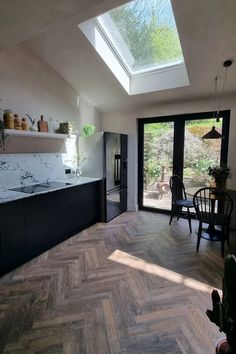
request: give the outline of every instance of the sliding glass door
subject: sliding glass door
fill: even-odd
[[[138,160],[139,182],[139,208],[144,209],[153,209],[167,212],[171,210],[171,194],[169,188],[169,179],[172,174],[176,174],[183,178],[186,187],[205,186],[208,182],[208,177],[207,173],[208,167],[214,164],[227,163],[228,134],[229,128],[229,111],[222,111],[220,122],[214,122],[216,129],[223,135],[223,139],[202,139],[202,136],[212,128],[213,122],[212,116],[212,112],[178,116],[157,118],[139,119],[139,149]]]
[[[184,143],[184,153],[183,176],[183,180],[186,187],[204,187],[209,181],[209,177],[207,172],[209,167],[215,164],[220,164],[221,158],[221,151],[222,139],[202,139],[201,137],[212,129],[212,119],[203,119],[201,120],[189,120],[185,122]],[[222,120],[214,123],[217,131],[222,132]]]
[[[172,175],[173,169],[173,153],[174,131],[174,122],[168,122],[148,123],[144,125],[144,138],[143,161],[143,202],[144,206],[162,209],[166,210],[170,210],[171,205],[171,201],[169,189],[169,176]]]

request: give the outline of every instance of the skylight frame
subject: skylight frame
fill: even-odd
[[[107,13],[99,15],[93,19],[96,27],[100,32],[107,43],[109,43],[110,48],[113,52],[117,59],[122,65],[127,72],[130,77],[134,77],[137,75],[142,75],[146,73],[156,72],[160,70],[164,70],[169,68],[173,68],[184,65],[185,67],[184,56],[181,48],[182,58],[178,60],[160,64],[154,64],[149,67],[137,70],[133,70],[126,59],[122,54],[119,48],[114,41],[112,37],[106,29],[106,23],[104,24],[104,16],[109,16],[114,27],[117,28],[117,31],[121,38],[124,43],[123,44],[129,52],[129,49],[118,29],[112,19],[108,11]],[[170,4],[173,14],[173,18],[175,25],[176,30],[179,40],[179,35],[171,3]]]
[[[106,64],[129,95],[133,95],[181,87],[190,85],[187,70],[185,64],[183,51],[181,60],[177,60],[174,62],[169,62],[161,64],[153,65],[149,68],[144,68],[139,70],[133,71],[128,64],[119,50],[98,20],[99,16],[78,24],[78,27],[82,32]],[[127,45],[125,51],[130,52]],[[176,26],[179,39],[180,41],[180,37]],[[121,41],[123,41],[123,37],[121,35]],[[118,38],[120,34],[118,29]]]
[[[115,44],[111,39],[104,28],[103,27],[98,19],[99,17],[100,16],[97,17],[92,19],[96,28],[99,32],[103,38],[104,40],[108,45],[113,54],[116,58],[119,63],[123,68],[129,77],[130,78],[135,74],[133,73],[125,59],[120,52],[118,48]]]

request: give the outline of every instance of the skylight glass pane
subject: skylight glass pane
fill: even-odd
[[[108,38],[114,50],[127,67],[131,73],[148,70],[183,62],[183,56],[177,30],[170,0],[136,0],[112,10],[103,15],[98,17],[97,20],[105,34]]]

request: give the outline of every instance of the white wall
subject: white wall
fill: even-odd
[[[137,137],[137,118],[156,117],[181,114],[194,113],[208,111],[213,111],[212,103],[212,99],[210,100],[204,100],[175,104],[161,105],[144,109],[125,111],[104,113],[102,116],[102,129],[107,131],[125,133],[129,134],[128,155],[128,210],[132,211],[137,209],[137,172],[138,166],[137,155],[137,146],[138,142]],[[236,164],[235,160],[236,142],[236,102],[235,97],[224,98],[223,102],[222,109],[231,109],[230,132],[229,143],[228,164],[231,168],[233,177],[229,184],[229,188],[236,189]]]
[[[6,50],[0,52],[0,107],[3,109],[9,109],[23,117],[27,113],[33,118],[39,119],[40,115],[43,114],[45,118],[53,117],[55,121],[61,122],[68,121],[72,123],[74,130],[78,130],[79,112],[77,105],[77,92],[62,78],[44,62],[32,53],[30,49],[21,44],[13,48]],[[32,153],[22,154],[3,154],[1,150],[0,159],[0,189],[5,189],[22,184],[32,183],[49,179],[61,179],[65,178],[65,168],[73,167],[74,156],[76,152],[74,138],[70,149],[66,144],[66,154],[61,151],[52,149],[56,153],[49,153],[44,140],[40,141],[40,144],[45,144],[42,150],[48,153],[35,154],[35,139],[24,138],[29,140],[32,145],[29,150]],[[50,148],[54,147],[56,138],[50,141]],[[12,144],[9,136],[7,144]]]
[[[27,113],[38,121],[42,113],[46,118],[52,117],[59,122],[68,121],[72,122],[75,131],[78,129],[78,123],[79,113],[77,105],[77,92],[61,77],[43,61],[34,55],[32,51],[22,44],[10,49],[1,51],[0,54],[0,100],[0,107],[3,109],[11,109],[14,113],[18,113],[22,118]]]
[[[96,129],[96,131],[100,131],[101,129],[101,115],[100,113],[88,99],[81,95],[78,99],[79,115],[79,130],[81,133],[81,129],[84,124],[91,124],[95,125]]]

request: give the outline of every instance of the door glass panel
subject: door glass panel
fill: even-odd
[[[162,123],[156,123],[144,124],[144,144],[143,159],[144,163],[143,178],[143,206],[167,210],[171,210],[171,194],[169,188],[169,179],[172,174],[173,158],[173,146],[174,126],[174,122],[166,122]]]
[[[220,164],[221,146],[221,139],[202,139],[202,136],[211,130],[213,123],[212,119],[202,119],[200,120],[191,120],[185,122],[185,129],[184,152],[184,159],[183,180],[186,188],[195,187],[204,187],[208,185],[210,179],[208,175],[208,168],[215,164]],[[222,133],[222,121],[218,122],[213,122],[215,127],[218,132]]]

